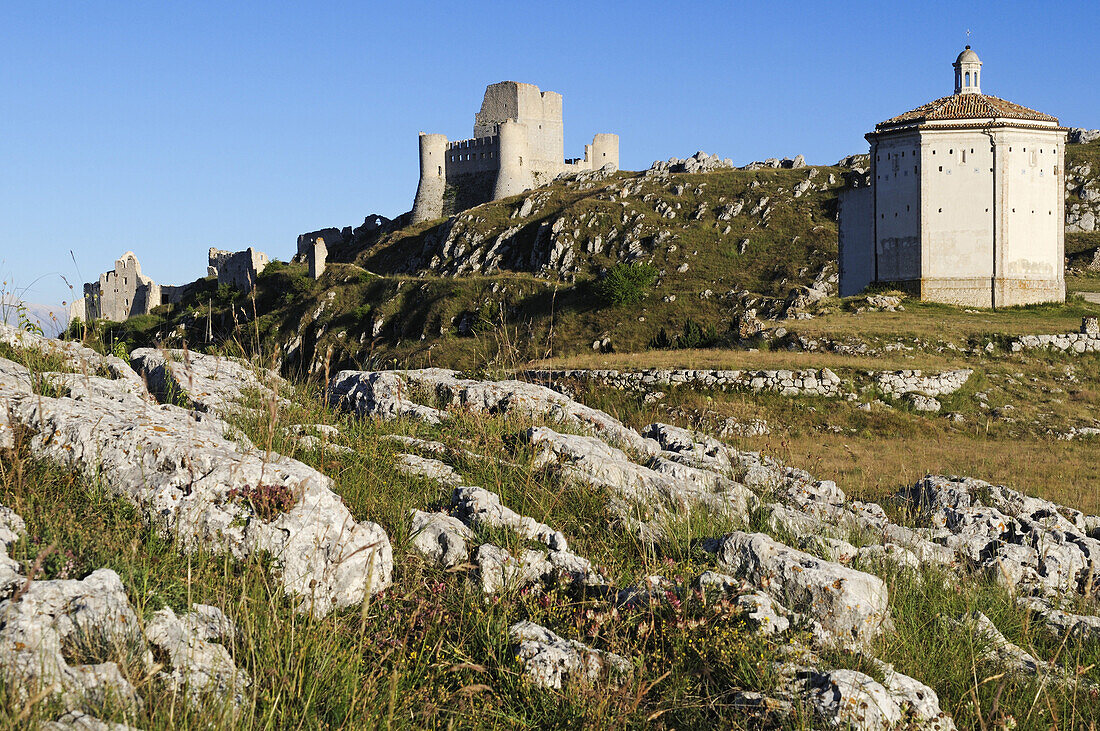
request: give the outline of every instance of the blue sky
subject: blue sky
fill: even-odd
[[[79,289],[128,249],[137,253],[145,272],[161,283],[183,283],[205,274],[207,247],[239,249],[251,244],[283,260],[292,255],[297,234],[328,226],[356,225],[372,212],[394,216],[410,208],[417,181],[417,131],[441,132],[456,140],[469,136],[485,85],[502,80],[527,81],[564,94],[567,156],[579,155],[595,131],[618,132],[624,169],[704,150],[741,162],[801,153],[812,163],[829,163],[866,148],[862,135],[877,122],[952,91],[952,60],[969,39],[984,61],[982,90],[1056,115],[1068,126],[1100,127],[1100,98],[1092,81],[1100,62],[1100,6],[1094,3],[838,2],[554,3],[330,2],[8,2],[0,6],[0,277],[36,303],[70,299],[63,277]]]

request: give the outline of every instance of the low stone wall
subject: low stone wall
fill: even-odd
[[[546,370],[528,371],[523,375],[537,382],[545,382],[561,379],[594,380],[624,390],[640,390],[678,385],[691,385],[722,390],[774,391],[784,395],[813,395],[835,397],[843,395],[840,378],[827,367],[819,370],[811,369],[795,371],[786,370],[666,370],[627,371],[607,370]]]
[[[1076,353],[1089,353],[1100,352],[1100,318],[1093,316],[1085,316],[1082,321],[1079,333],[1071,333],[1047,335],[1028,335],[1022,336],[1010,344],[1010,351],[1015,352],[1031,349],[1044,349]]]
[[[1100,334],[1068,333],[1064,334],[1044,335],[1025,335],[1012,342],[1010,347],[1013,352],[1032,349],[1047,349],[1070,353],[1093,353],[1100,352]]]
[[[932,397],[936,397],[953,393],[965,385],[973,371],[969,369],[960,369],[927,376],[923,375],[921,370],[888,371],[876,373],[873,377],[876,387],[884,394],[895,397],[913,393]]]

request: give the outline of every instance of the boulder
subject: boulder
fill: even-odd
[[[628,675],[632,669],[630,663],[622,656],[595,650],[579,642],[565,639],[546,628],[529,621],[520,621],[509,628],[509,636],[515,644],[516,657],[523,663],[526,677],[536,685],[543,688],[561,690],[566,679],[586,685],[595,682],[605,670],[614,681]]]
[[[444,513],[428,513],[413,509],[411,513],[411,541],[413,548],[441,567],[450,568],[467,561],[469,556],[466,542],[473,539],[473,534],[468,527],[456,518]]]
[[[715,553],[720,566],[764,589],[788,608],[808,615],[819,622],[841,645],[865,646],[882,632],[889,620],[888,591],[880,578],[832,562],[826,561],[784,545],[765,535],[733,532],[707,547]]]

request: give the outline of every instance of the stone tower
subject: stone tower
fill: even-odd
[[[597,133],[591,145],[586,145],[584,158],[564,159],[563,99],[560,94],[550,91],[542,92],[536,85],[507,81],[487,86],[480,111],[474,116],[474,138],[450,143],[444,135],[420,133],[420,176],[412,213],[412,223],[436,219],[485,202],[510,196],[549,182],[560,174],[611,167],[619,169],[619,142],[617,134]]]
[[[853,295],[872,282],[892,284],[926,300],[969,306],[996,307],[1064,300],[1064,149],[1067,131],[1054,117],[981,92],[982,61],[968,45],[953,64],[955,93],[878,124],[866,137],[870,144],[870,186],[845,189],[840,200],[841,295]]]

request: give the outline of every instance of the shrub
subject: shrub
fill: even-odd
[[[641,301],[648,293],[658,276],[658,270],[648,263],[638,262],[631,264],[617,264],[608,271],[604,278],[595,283],[595,293],[605,303],[613,306],[634,304]]]
[[[713,324],[705,327],[689,317],[685,322],[682,333],[671,339],[663,326],[658,334],[650,342],[650,346],[657,349],[689,349],[714,347],[719,341],[719,336],[716,328]]]

